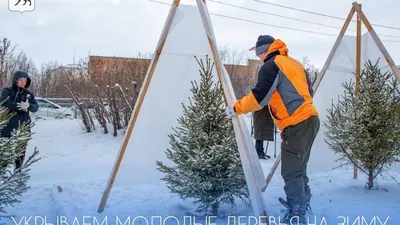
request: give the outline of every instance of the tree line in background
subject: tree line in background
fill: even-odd
[[[118,131],[126,128],[137,97],[148,68],[152,56],[140,54],[134,60],[131,58],[111,60],[115,57],[109,57],[109,60],[97,60],[95,56],[89,63],[89,58],[81,59],[71,67],[61,65],[56,61],[49,61],[37,68],[30,58],[8,39],[3,37],[0,46],[0,83],[2,87],[10,85],[12,76],[15,71],[20,70],[27,72],[31,75],[32,81],[30,89],[37,96],[45,98],[72,98],[78,114],[82,121],[83,130],[90,132],[96,129],[96,121],[105,132],[117,136]],[[240,98],[244,96],[256,82],[255,71],[244,70],[242,65],[246,59],[243,51],[242,53],[225,47],[220,50],[221,59],[229,72],[236,97]],[[313,75],[318,70],[310,63],[308,59],[304,58],[302,63],[306,66],[308,71]],[[107,61],[107,66],[103,65]]]

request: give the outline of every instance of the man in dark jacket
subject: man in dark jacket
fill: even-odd
[[[15,114],[1,132],[1,137],[11,137],[12,132],[25,122],[25,124],[30,124],[31,120],[29,112],[38,112],[39,107],[35,99],[33,94],[26,89],[31,85],[31,80],[27,73],[19,71],[14,73],[12,81],[12,85],[3,89],[0,98],[0,102],[4,102],[3,106],[7,108],[10,113],[15,113]],[[23,154],[19,159],[15,161],[16,169],[20,168],[24,160],[25,156],[25,150]]]
[[[253,113],[253,123],[254,137],[256,140],[255,147],[259,158],[262,159],[270,158],[270,156],[265,154],[264,149],[264,141],[274,141],[274,123],[269,111],[268,107],[263,107],[262,109]]]

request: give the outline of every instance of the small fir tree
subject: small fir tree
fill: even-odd
[[[39,152],[35,149],[32,155],[28,157],[25,163],[23,163],[19,169],[14,169],[16,160],[24,153],[24,149],[31,137],[29,130],[33,127],[33,124],[25,125],[27,124],[22,124],[18,129],[13,132],[10,138],[0,138],[0,213],[6,213],[5,208],[8,206],[13,206],[20,201],[19,197],[29,189],[27,183],[30,178],[29,172],[30,170],[30,166],[39,159],[37,156]],[[7,109],[0,107],[0,130],[4,128],[15,113],[9,113]]]
[[[230,119],[226,116],[224,102],[222,87],[218,84],[214,84],[212,80],[213,75],[212,71],[214,63],[211,65],[210,59],[206,57],[206,67],[203,62],[196,59],[201,68],[200,71],[201,80],[199,86],[194,80],[191,90],[193,96],[189,106],[182,104],[183,108],[183,115],[177,120],[181,127],[173,128],[174,133],[169,135],[171,148],[166,150],[167,158],[171,160],[175,165],[171,167],[164,165],[161,161],[157,161],[158,169],[166,175],[162,180],[166,182],[168,187],[173,193],[177,193],[182,199],[191,198],[195,199],[194,204],[198,205],[197,212],[204,211],[209,212],[210,208],[213,215],[218,216],[218,210],[221,203],[226,203],[236,208],[235,197],[243,200],[248,207],[248,201],[249,195],[236,141],[233,125]]]
[[[342,84],[345,90],[341,100],[338,100],[336,105],[332,104],[332,108],[328,110],[328,114],[327,121],[324,123],[327,129],[325,133],[327,142],[332,150],[341,155],[339,160],[345,163],[341,165],[354,164],[364,173],[368,176],[367,188],[370,189],[374,187],[374,179],[387,167],[398,160],[400,148],[400,104],[399,83],[390,72],[382,73],[378,65],[379,60],[374,64],[369,61],[365,63],[365,68],[361,73],[358,93],[354,81]]]

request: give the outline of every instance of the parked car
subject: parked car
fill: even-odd
[[[39,97],[35,97],[36,101],[37,101],[39,106],[39,110],[35,113],[32,114],[37,117],[46,117],[57,118],[57,119],[69,117],[74,117],[75,113],[73,107],[63,107],[53,102],[43,98]]]

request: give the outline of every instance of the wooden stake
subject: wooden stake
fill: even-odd
[[[143,86],[141,90],[132,115],[128,125],[127,129],[122,145],[115,163],[110,177],[98,208],[98,213],[103,212],[108,198],[113,185],[125,152],[139,113],[141,107],[143,103],[144,98],[146,94],[155,69],[162,50],[167,36],[169,32],[176,10],[179,4],[180,0],[174,0],[169,13],[168,17],[161,35],[156,49],[156,53],[151,63],[146,75]]]
[[[357,22],[356,41],[356,93],[360,92],[359,91],[360,80],[361,64],[361,20],[358,12],[357,15]]]
[[[279,153],[269,173],[266,179],[266,183],[264,187],[262,188],[262,192],[264,192],[267,188],[270,182],[271,181],[274,174],[280,163],[281,157],[281,153]],[[276,140],[275,141],[276,143]]]
[[[358,94],[360,86],[360,82],[361,62],[361,21],[358,11],[357,13],[357,19],[356,38],[356,95]],[[356,164],[353,164],[353,179],[357,179],[358,175],[357,167]]]

